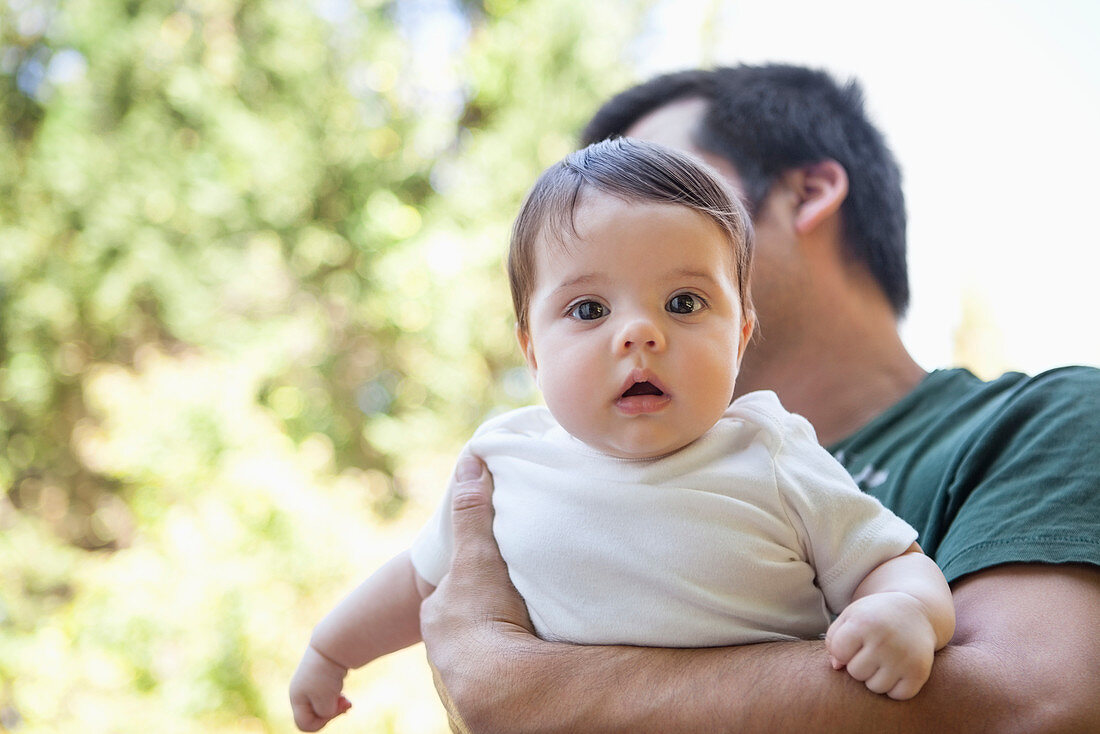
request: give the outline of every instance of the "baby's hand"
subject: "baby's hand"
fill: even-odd
[[[924,606],[913,596],[900,592],[884,592],[867,595],[851,603],[829,627],[825,642],[834,669],[846,668],[852,677],[865,683],[868,689],[876,693],[884,693],[895,700],[906,700],[916,695],[929,677],[936,645],[936,635]]]
[[[290,699],[296,724],[300,730],[308,732],[318,731],[332,719],[350,709],[352,704],[341,693],[343,682],[348,670],[329,659],[310,646],[306,651],[290,683]]]

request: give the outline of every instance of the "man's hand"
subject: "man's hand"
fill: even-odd
[[[492,478],[481,461],[469,454],[459,458],[452,481],[454,546],[451,570],[421,606],[421,631],[429,659],[433,666],[438,690],[455,727],[465,730],[453,699],[463,700],[455,691],[457,686],[468,686],[478,690],[491,690],[497,661],[491,652],[502,639],[535,639],[524,602],[510,581],[506,567],[492,534],[493,513],[491,504]]]

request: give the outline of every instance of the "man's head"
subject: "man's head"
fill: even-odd
[[[662,76],[616,95],[599,110],[582,134],[584,144],[626,133],[636,122],[670,103],[696,99],[700,114],[692,117],[692,128],[683,131],[684,139],[729,175],[721,160],[730,164],[753,215],[757,215],[777,179],[787,171],[826,160],[837,161],[847,174],[848,191],[841,208],[844,257],[868,270],[898,316],[903,315],[909,300],[905,247],[905,212],[898,165],[880,134],[865,115],[861,90],[854,81],[840,86],[824,72],[784,65],[734,67],[682,72]]]

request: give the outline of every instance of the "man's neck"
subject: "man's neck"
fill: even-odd
[[[830,330],[818,329],[802,338],[788,340],[781,346],[763,341],[750,347],[737,382],[737,395],[764,388],[774,390],[787,410],[806,417],[815,428],[820,443],[827,446],[847,437],[902,399],[918,385],[926,373],[910,356],[901,341],[892,318],[888,325],[875,317],[850,320],[841,317],[832,321],[841,327]]]

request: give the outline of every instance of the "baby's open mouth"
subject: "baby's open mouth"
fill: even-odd
[[[648,381],[635,383],[622,394],[622,397],[628,397],[646,395],[651,395],[660,396],[664,394],[661,390]]]

